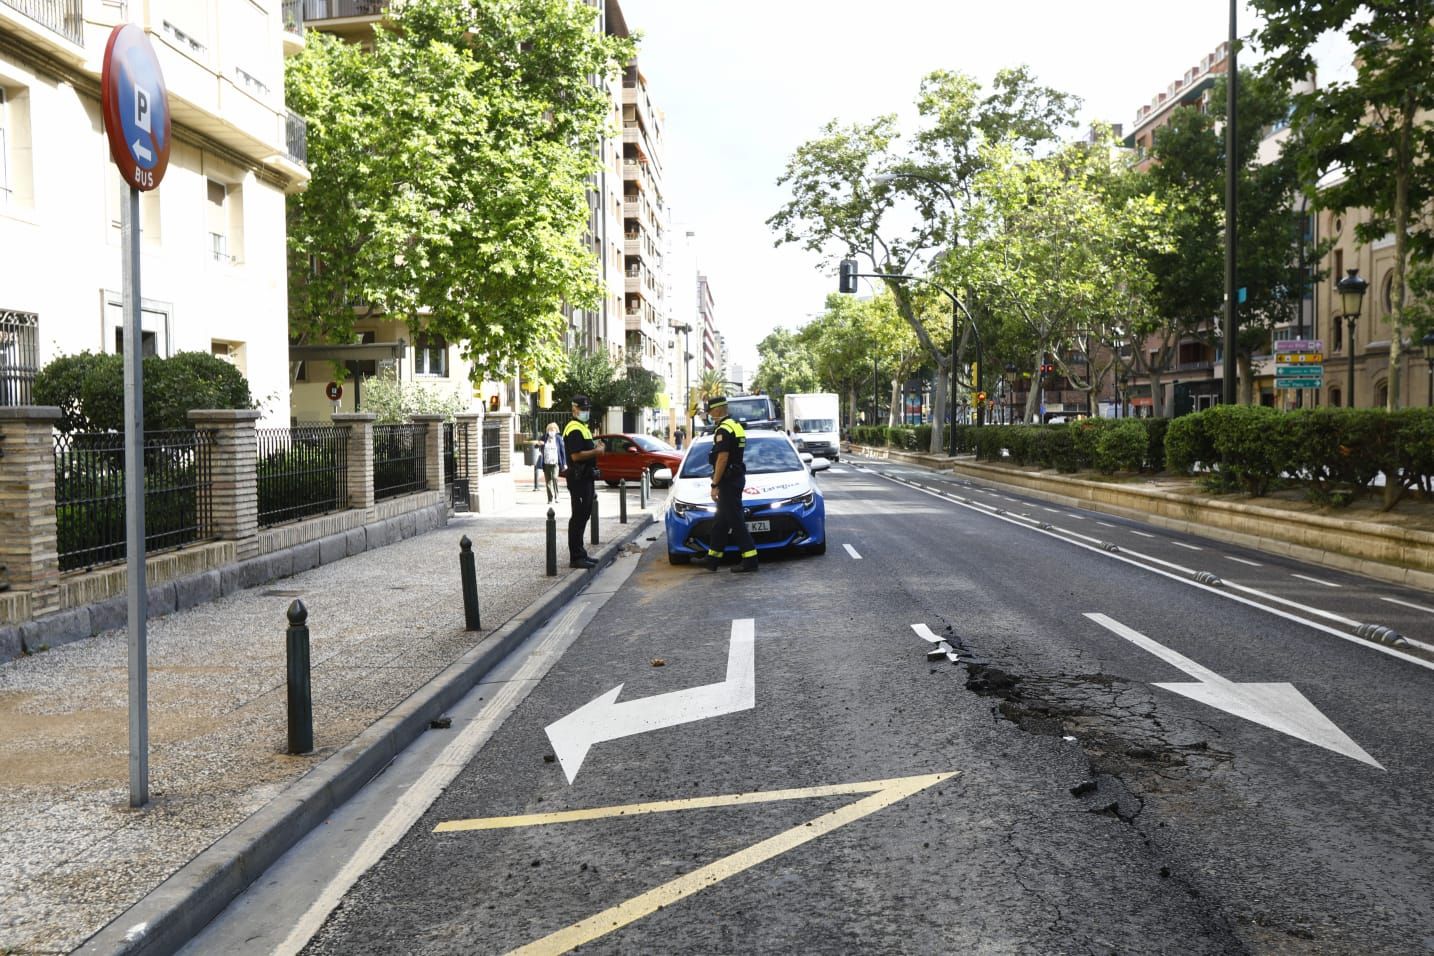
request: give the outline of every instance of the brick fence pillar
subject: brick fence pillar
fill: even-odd
[[[491,416],[499,420],[500,424],[500,473],[506,476],[511,474],[515,424],[517,415],[506,409],[495,413]]]
[[[424,428],[425,477],[428,491],[444,492],[444,416],[436,414],[417,414],[411,416],[412,423]]]
[[[373,425],[378,416],[373,413],[338,413],[332,415],[333,424],[348,427],[348,458],[347,481],[349,499],[348,508],[366,510],[372,509],[375,505],[374,482]]]
[[[32,616],[37,616],[58,609],[59,566],[55,496],[55,462],[53,428],[61,416],[61,409],[50,406],[0,406],[0,566],[6,567],[3,577],[13,589],[29,591]]]
[[[202,523],[201,536],[235,542],[236,557],[241,560],[258,555],[257,421],[261,414],[257,409],[235,410],[191,410],[187,417],[197,430],[209,432],[209,442],[200,446],[200,454],[207,457],[208,485],[200,485],[199,508]]]
[[[482,438],[483,418],[480,412],[467,412],[456,415],[455,440],[460,432],[464,434],[466,438],[457,441],[457,454],[462,457],[458,464],[460,472],[467,478],[469,489],[469,508],[475,510],[482,476]]]

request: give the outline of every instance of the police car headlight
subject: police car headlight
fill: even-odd
[[[696,512],[697,513],[710,512],[714,510],[713,505],[686,502],[679,500],[674,500],[673,507],[674,512],[678,517],[683,517],[690,513]]]
[[[810,508],[814,503],[816,494],[814,490],[799,496],[788,499],[780,503],[781,507],[794,506],[804,508]]]

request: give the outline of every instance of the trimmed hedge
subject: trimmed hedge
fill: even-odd
[[[1055,469],[1066,474],[1095,469],[1105,473],[1167,470],[1178,474],[1198,473],[1209,489],[1263,495],[1282,483],[1301,483],[1315,502],[1343,505],[1368,492],[1381,472],[1387,477],[1386,505],[1391,505],[1410,490],[1434,493],[1434,408],[1414,408],[1392,413],[1376,409],[1315,408],[1284,412],[1261,406],[1220,406],[1174,419],[1085,419],[1065,425],[956,425],[955,442],[958,453],[974,453],[977,458]],[[851,436],[858,443],[925,452],[932,427],[857,426]]]

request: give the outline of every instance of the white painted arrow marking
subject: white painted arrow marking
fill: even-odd
[[[732,622],[726,678],[722,682],[620,703],[616,701],[623,688],[621,684],[546,727],[546,732],[569,782],[573,781],[591,747],[597,743],[751,709],[755,706],[754,619],[737,619]]]
[[[153,160],[153,154],[147,148],[143,146],[138,138],[131,145],[134,155],[139,158],[147,162]]]
[[[1382,766],[1326,717],[1290,683],[1239,683],[1233,682],[1103,614],[1087,612],[1086,617],[1195,678],[1198,683],[1158,683],[1154,685],[1383,770]]]

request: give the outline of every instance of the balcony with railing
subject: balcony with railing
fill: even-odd
[[[0,0],[0,5],[21,14],[78,46],[84,46],[83,23],[83,0]]]
[[[321,21],[381,16],[388,5],[388,0],[302,0],[301,20],[308,24],[316,24]]]
[[[306,119],[292,111],[288,111],[285,120],[285,134],[286,152],[289,158],[302,165],[307,165],[306,132]]]

